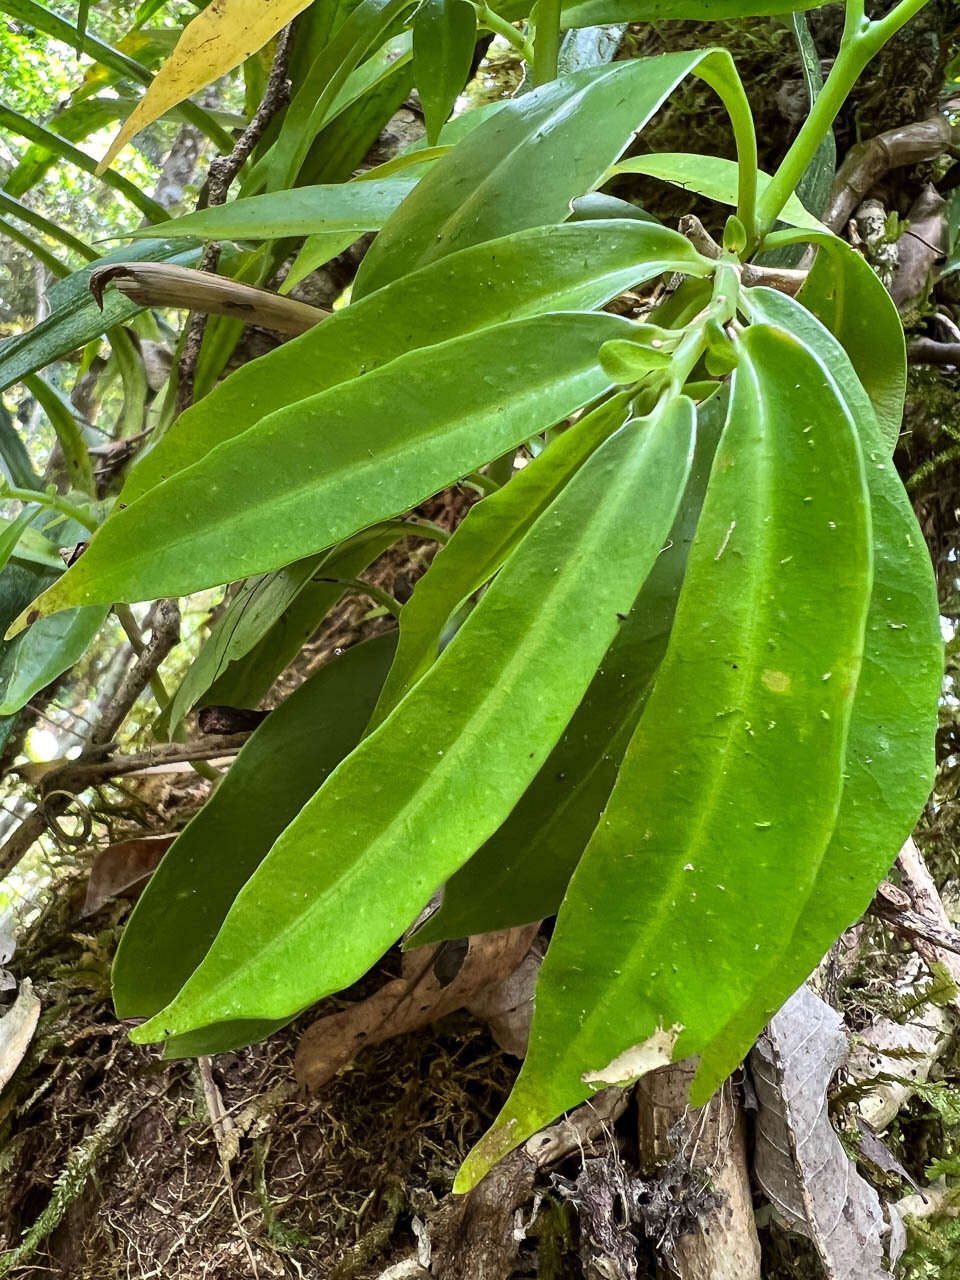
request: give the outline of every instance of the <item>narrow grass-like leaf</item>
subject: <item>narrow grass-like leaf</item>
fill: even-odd
[[[862,455],[851,417],[817,361],[796,338],[759,324],[743,333],[726,428],[720,441],[666,656],[600,823],[570,883],[539,981],[528,1056],[512,1093],[493,1127],[468,1157],[455,1185],[467,1190],[501,1157],[554,1117],[605,1085],[624,1082],[677,1058],[701,1052],[748,999],[754,980],[786,946],[833,830],[840,802],[848,725],[860,666],[871,583],[870,515]]]
[[[643,424],[631,424],[605,442],[534,525],[437,663],[387,720],[354,751],[281,836],[234,904],[204,961],[172,1003],[133,1034],[145,1042],[232,1018],[281,1018],[354,980],[396,939],[438,884],[494,831],[543,762],[576,706],[618,625],[618,612],[628,610],[658,553],[680,499],[692,451],[695,417],[692,402],[682,398]]]
[[[70,46],[77,46],[77,30],[71,23],[34,0],[1,0],[0,12]],[[118,77],[149,85],[154,78],[150,69],[120,50],[102,41],[86,29],[79,43],[82,51],[113,73],[111,80]],[[223,150],[229,152],[234,140],[211,113],[193,103],[183,103],[183,116],[208,136]]]
[[[404,512],[464,475],[552,425],[611,388],[595,354],[606,339],[625,335],[630,323],[607,314],[556,314],[504,324],[403,356],[388,365],[273,414],[107,519],[86,551],[36,606],[40,615],[81,604],[132,601],[181,594],[280,567],[331,546],[375,522]]]
[[[0,234],[20,245],[27,250],[30,255],[45,266],[55,278],[62,279],[70,274],[70,268],[42,242],[13,223],[6,218],[0,217]]]
[[[549,311],[596,308],[631,287],[671,270],[699,276],[714,269],[679,233],[656,225],[623,220],[551,227],[538,227],[462,251],[387,287],[362,302],[351,304],[314,329],[232,374],[200,404],[187,411],[132,472],[120,499],[129,504],[159,482],[200,459],[211,449],[247,429],[268,414],[375,369],[408,352],[500,323]]]
[[[765,288],[748,291],[750,313],[757,319],[780,326],[801,339],[833,377],[856,422],[865,455],[874,541],[874,581],[867,621],[865,652],[850,723],[843,792],[835,829],[783,956],[773,958],[765,974],[756,976],[751,1001],[724,1034],[705,1048],[694,1086],[700,1096],[708,1095],[737,1064],[753,1039],[757,1017],[767,1019],[816,965],[834,937],[861,915],[917,819],[933,785],[943,654],[935,576],[925,542],[904,487],[889,459],[887,437],[846,353],[833,336],[795,301]]]
[[[0,470],[14,486],[39,490],[43,489],[43,480],[36,472],[20,433],[16,429],[12,417],[0,400]]]
[[[8,215],[21,219],[50,238],[58,242],[87,260],[93,260],[98,256],[96,251],[58,224],[45,217],[13,197],[6,191],[0,191],[0,211]]]
[[[571,200],[592,188],[679,83],[692,72],[723,74],[730,56],[715,50],[669,54],[590,68],[545,85],[508,103],[467,136],[452,152],[433,165],[383,229],[361,265],[353,290],[357,299],[411,271],[459,249],[535,225],[566,220]]]
[[[56,134],[10,108],[0,104],[0,127],[54,152],[64,162],[75,166],[85,172],[92,174],[97,173],[97,163],[93,158]],[[140,190],[137,185],[113,170],[108,170],[98,175],[104,184],[112,188],[137,208],[154,223],[164,223],[170,217],[164,208]]]
[[[91,459],[72,405],[54,388],[36,374],[24,376],[24,384],[43,409],[54,430],[66,463],[71,487],[89,496],[96,496]]]
[[[8,338],[0,344],[0,390],[73,351],[144,309],[115,290],[107,289],[100,310],[89,290],[89,281],[92,270],[117,261],[171,261],[187,266],[194,264],[199,256],[199,249],[187,247],[180,242],[153,240],[114,252],[58,282],[49,292],[50,314],[27,332]]]
[[[446,885],[442,906],[409,940],[410,947],[520,925],[557,913],[569,880],[609,798],[624,753],[637,724],[666,649],[689,549],[692,543],[717,442],[726,415],[726,396],[719,394],[699,408],[695,458],[682,503],[665,546],[628,616],[624,619],[574,717],[547,761],[502,826]]]

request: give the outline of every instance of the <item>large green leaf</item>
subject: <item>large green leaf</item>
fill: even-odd
[[[556,313],[497,326],[403,356],[383,367],[271,415],[123,509],[115,509],[80,558],[35,606],[44,614],[76,605],[177,595],[276,568],[325,549],[373,523],[408,510],[447,485],[560,420],[612,388],[596,356],[603,341],[628,334],[630,323],[607,314]]]
[[[387,548],[403,538],[442,538],[446,535],[439,528],[418,521],[385,521],[332,550],[324,559],[320,570],[303,588],[276,622],[242,658],[230,662],[200,700],[200,705],[219,704],[250,708],[256,707],[279,675],[297,655],[332,608],[348,589],[349,580],[355,579]]]
[[[0,573],[0,625],[8,625],[19,612],[28,605],[43,588],[55,578],[57,572],[32,563],[26,564],[11,559]],[[16,720],[15,713],[0,718],[0,750],[6,745]],[[13,643],[0,641],[0,686],[10,661]]]
[[[267,717],[246,743],[212,798],[194,817],[168,851],[126,925],[113,966],[113,992],[119,1016],[150,1016],[170,1001],[203,958],[238,892],[257,868],[276,838],[359,740],[392,655],[395,636],[389,634],[354,647],[318,671]]]
[[[642,174],[680,187],[721,203],[736,206],[738,199],[739,168],[735,161],[712,155],[688,153],[655,153],[627,159],[612,167],[611,176],[627,174]],[[781,220],[789,225],[816,230],[825,230],[822,223],[806,210],[796,195],[792,195],[787,201],[780,215]],[[770,175],[760,171],[757,176],[758,195],[762,193],[771,181]]]
[[[57,283],[48,293],[50,311],[47,317],[27,332],[8,338],[0,344],[0,390],[73,351],[144,309],[112,288],[105,291],[102,311],[88,290],[91,271],[114,262],[166,261],[188,266],[199,258],[199,249],[155,239],[108,254]]]
[[[713,457],[726,412],[726,396],[714,396],[698,410],[697,448],[684,499],[666,544],[629,615],[623,621],[574,717],[536,778],[502,826],[445,887],[442,906],[409,940],[412,946],[515,926],[556,914],[568,882],[609,798],[622,757],[635,729],[667,645],[688,553],[696,528]]]
[[[604,1085],[627,1081],[674,1059],[703,1051],[749,1000],[753,981],[784,948],[832,833],[839,806],[847,732],[861,658],[871,582],[870,517],[863,462],[853,421],[820,365],[798,340],[759,324],[743,333],[726,428],[720,441],[666,656],[600,824],[570,882],[539,981],[529,1051],[514,1090],[494,1125],[466,1160],[456,1186],[466,1190],[496,1161],[548,1121]],[[754,1035],[763,1025],[763,1013],[755,1009]]]
[[[96,491],[91,460],[76,411],[71,402],[58,390],[38,375],[25,375],[24,384],[42,407],[53,429],[61,449],[70,486],[88,496],[95,496]]]
[[[304,187],[240,199],[187,214],[165,223],[162,230],[165,238],[259,240],[310,235],[319,232],[351,232],[358,236],[364,232],[379,229],[414,187],[416,180],[402,175],[393,178]],[[129,233],[132,239],[156,237],[156,229],[148,227]]]
[[[382,40],[398,16],[412,4],[412,0],[361,0],[332,33],[301,80],[288,107],[276,140],[270,148],[255,164],[244,185],[244,194],[252,194],[265,188],[275,191],[291,187],[319,131],[329,119],[334,104],[348,79],[371,49]]]
[[[729,55],[710,50],[670,54],[590,68],[552,82],[504,105],[430,169],[382,230],[361,265],[353,291],[358,298],[411,271],[460,249],[531,226],[566,220],[571,200],[590,190],[677,85],[691,72],[707,75],[717,84],[728,69]]]
[[[477,14],[473,5],[464,0],[426,0],[416,12],[413,28],[414,74],[424,112],[428,141],[434,144],[470,74],[477,29]]]
[[[865,259],[839,237],[825,235],[812,237],[819,246],[819,251],[798,298],[836,337],[846,351],[859,379],[870,398],[883,433],[886,454],[892,456],[901,428],[907,381],[907,364],[904,332],[895,304],[880,280]]]
[[[766,973],[755,980],[755,992],[738,1027],[704,1050],[694,1087],[706,1095],[735,1067],[755,1027],[755,1001],[759,997],[771,1015],[816,965],[832,940],[861,915],[917,819],[933,785],[943,654],[935,576],[928,552],[904,487],[888,458],[888,441],[845,351],[821,324],[793,300],[769,290],[757,289],[748,292],[751,315],[796,334],[830,371],[858,426],[867,463],[874,543],[874,582],[867,622],[865,652],[850,724],[842,798],[832,838],[818,869],[784,955],[772,958]]]
[[[685,20],[708,22],[740,19],[746,17],[790,12],[794,10],[816,7],[820,0],[764,0],[574,0],[562,7],[561,18],[562,27],[568,28],[589,26],[597,24]],[[528,0],[513,0],[497,9],[512,19],[524,17],[530,8]]]
[[[436,660],[447,623],[461,605],[495,575],[520,540],[593,451],[628,417],[624,397],[616,397],[589,413],[502,487],[472,508],[416,587],[412,596],[401,611],[399,642],[394,660],[371,720],[371,728],[379,725]]]
[[[410,351],[502,322],[553,310],[593,309],[635,285],[668,270],[702,275],[713,267],[673,230],[614,219],[602,224],[536,228],[465,250],[342,310],[307,333],[235,372],[200,404],[186,412],[159,444],[136,465],[120,498],[130,504],[158,482],[202,458],[211,449],[247,429],[268,414],[372,370]]]
[[[534,776],[578,703],[618,625],[657,556],[680,498],[692,450],[695,417],[692,402],[678,398],[651,420],[623,428],[598,449],[521,542],[473,613],[427,675],[385,722],[358,747],[299,814],[239,896],[202,964],[171,1004],[134,1034],[145,1042],[231,1018],[280,1018],[353,981],[396,939],[436,887],[491,834]]]
[[[10,715],[19,710],[35,695],[70,668],[85,652],[100,629],[110,606],[95,605],[66,611],[41,620],[37,624],[4,647],[0,664],[0,716]]]
[[[0,468],[3,474],[14,486],[39,490],[44,487],[42,478],[36,473],[22,438],[15,426],[12,417],[4,404],[0,400]]]

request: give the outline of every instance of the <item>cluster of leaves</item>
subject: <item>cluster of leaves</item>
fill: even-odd
[[[841,53],[797,140],[773,177],[757,172],[754,126],[733,60],[720,48],[589,66],[555,78],[562,26],[657,17],[659,0],[541,0],[525,34],[510,24],[525,14],[452,0],[362,0],[303,11],[290,66],[292,97],[255,150],[236,201],[140,229],[122,256],[187,261],[205,239],[239,243],[227,270],[246,283],[262,283],[303,239],[288,284],[368,231],[378,231],[344,307],[305,334],[217,382],[239,332],[233,320],[207,327],[194,404],[175,421],[168,411],[111,509],[19,482],[26,514],[7,531],[9,643],[2,654],[5,714],[78,657],[111,607],[244,580],[160,721],[167,734],[201,701],[254,705],[350,582],[400,537],[444,535],[406,512],[481,467],[486,490],[401,609],[398,631],[352,650],[318,672],[257,729],[217,792],[169,850],[127,927],[113,973],[118,1013],[148,1019],[133,1035],[177,1055],[214,1052],[258,1039],[365,972],[446,881],[443,905],[412,938],[413,945],[558,916],[539,984],[529,1052],[510,1100],[459,1176],[462,1189],[543,1124],[605,1085],[629,1080],[678,1056],[700,1055],[693,1100],[706,1099],[834,938],[864,907],[920,812],[931,783],[941,651],[932,567],[892,460],[906,384],[903,333],[893,304],[868,266],[794,195],[854,78],[921,0],[871,22],[851,0]],[[620,161],[631,141],[688,75],[716,90],[731,117],[739,161],[675,153]],[[134,314],[135,303],[110,293],[103,317],[85,297],[89,268],[56,286],[50,318],[0,351],[6,385]],[[601,189],[620,173],[641,171],[736,208],[712,253]],[[470,71],[478,23],[509,35],[532,64],[530,92],[443,124]],[[197,17],[138,113],[141,122],[209,78],[210,26],[251,9],[225,0]],[[352,171],[416,76],[431,144],[356,180]],[[36,550],[35,514],[97,528],[87,551],[62,575]],[[801,242],[817,256],[795,300],[743,267]],[[627,288],[680,276],[643,324],[602,310]],[[222,46],[221,71],[270,36],[258,7]],[[710,7],[730,15],[790,9],[774,0],[728,0]],[[75,488],[93,495],[73,444]],[[304,6],[273,5],[274,30]]]

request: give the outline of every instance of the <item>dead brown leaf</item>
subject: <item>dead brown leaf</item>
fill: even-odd
[[[296,1054],[295,1073],[299,1084],[317,1090],[355,1057],[361,1048],[422,1027],[444,1015],[487,998],[492,987],[509,977],[525,958],[540,925],[534,924],[470,938],[461,964],[449,980],[443,964],[452,954],[446,943],[407,951],[403,960],[403,974],[360,1003],[316,1022],[303,1035]]]
[[[15,1003],[0,1020],[0,1091],[4,1088],[19,1066],[32,1040],[38,1021],[42,1003],[34,992],[29,978],[23,978]]]
[[[108,846],[95,859],[90,876],[82,916],[90,916],[112,898],[136,888],[142,888],[175,838],[172,834],[126,840]]]

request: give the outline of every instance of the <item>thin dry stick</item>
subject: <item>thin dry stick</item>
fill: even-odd
[[[39,783],[42,792],[46,795],[55,790],[76,794],[110,779],[169,765],[214,759],[235,755],[248,740],[249,732],[226,735],[213,735],[199,742],[177,743],[160,746],[134,755],[108,756],[101,760],[81,759],[53,767],[28,764],[13,770],[28,781]]]
[[[289,100],[290,84],[286,76],[293,29],[292,22],[280,34],[270,75],[263,98],[256,112],[228,156],[216,158],[210,165],[207,179],[198,201],[198,209],[224,204],[230,186],[262,136],[272,118]],[[176,409],[179,414],[192,402],[196,368],[208,317],[202,313],[193,313],[189,320],[178,372]],[[222,249],[217,241],[206,246],[199,265],[200,271],[215,272]]]

